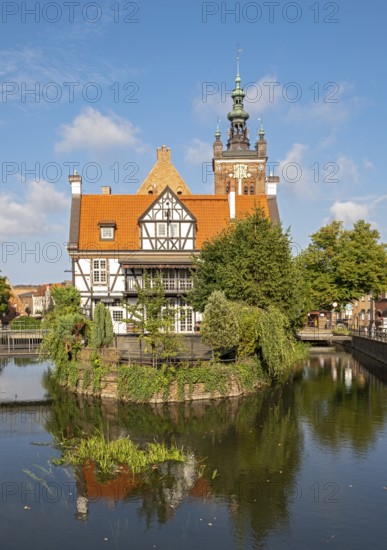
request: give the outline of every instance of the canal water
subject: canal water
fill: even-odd
[[[50,379],[50,364],[36,360],[1,359],[0,368],[0,468],[1,495],[0,538],[2,550],[17,549],[61,550],[76,549],[231,549],[317,549],[331,547],[343,549],[385,549],[387,544],[387,387],[384,374],[367,360],[340,352],[314,354],[297,365],[287,382],[244,398],[164,406],[132,405],[92,401],[60,392]],[[76,467],[56,463],[62,454],[57,442],[81,435],[85,437],[97,430],[111,439],[128,435],[141,445],[154,440],[183,447],[187,455],[186,463],[167,463],[138,477],[124,471],[114,478],[104,480],[92,463]]]

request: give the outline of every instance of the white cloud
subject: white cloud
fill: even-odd
[[[54,185],[42,180],[29,182],[23,198],[17,198],[9,193],[0,193],[0,238],[16,236],[41,235],[47,233],[53,233],[57,231],[63,230],[63,226],[57,223],[58,214],[69,210],[70,203],[65,194],[55,189]],[[51,220],[55,218],[55,223]]]
[[[114,114],[107,116],[102,114],[97,110],[87,106],[70,124],[63,125],[60,131],[62,139],[54,145],[57,153],[64,153],[76,150],[84,150],[98,152],[112,148],[123,147],[131,148],[138,152],[143,152],[146,148],[142,141],[138,138],[139,128],[135,127],[128,121]]]
[[[282,91],[282,87],[277,78],[272,75],[266,75],[259,80],[260,81],[247,83],[244,87],[246,95],[244,102],[245,108],[250,115],[256,115],[258,116],[265,112],[270,108],[277,107],[283,102]]]
[[[137,97],[138,89],[138,84],[134,81],[143,69],[139,70],[124,63],[118,66],[101,58],[97,65],[88,63],[79,52],[79,41],[87,40],[85,32],[86,25],[78,34],[76,42],[69,41],[69,26],[66,30],[66,49],[61,47],[62,42],[58,38],[58,27],[54,25],[56,29],[56,45],[46,49],[35,47],[26,47],[18,49],[0,49],[0,75],[2,82],[2,103],[15,103],[24,109],[30,104],[35,109],[39,107],[51,109],[61,103],[68,104],[78,100],[94,103],[106,95],[113,98],[112,83],[126,82],[130,77],[132,97]],[[90,29],[100,25],[90,25]],[[74,32],[75,23],[71,27]]]
[[[195,165],[199,165],[205,162],[210,162],[212,158],[213,154],[213,150],[210,144],[199,139],[192,139],[188,147],[186,147],[185,159],[188,164]]]
[[[292,192],[300,196],[311,195],[317,185],[313,185],[313,171],[312,171],[306,167],[304,159],[305,152],[308,150],[308,146],[304,144],[295,142],[286,155],[284,159],[280,161],[278,173],[274,174],[280,176],[280,184],[287,188]]]
[[[341,184],[346,183],[351,184],[355,184],[359,183],[360,179],[360,175],[359,168],[355,162],[350,158],[344,155],[342,155],[337,158],[336,163],[338,168],[338,172],[335,177],[338,179]]]
[[[329,124],[334,135],[336,128],[340,126],[352,116],[364,105],[365,101],[363,98],[353,95],[353,86],[347,82],[343,81],[338,83],[330,82],[313,89],[314,100],[305,104],[296,103],[291,106],[286,116],[287,122],[294,122],[302,124],[312,124],[314,127],[317,124]],[[330,134],[328,142],[333,138]]]
[[[363,219],[368,220],[372,210],[373,205],[364,203],[363,204],[352,201],[348,201],[344,202],[336,201],[330,208],[332,219],[336,220],[343,221],[345,226],[350,226],[358,220]]]

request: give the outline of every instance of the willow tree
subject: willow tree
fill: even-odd
[[[212,347],[216,356],[222,351],[227,351],[237,347],[239,340],[239,330],[237,318],[235,311],[231,302],[227,300],[223,292],[219,291],[214,291],[210,296],[204,311],[203,319],[201,327],[201,334],[203,341]]]
[[[67,364],[71,362],[75,362],[79,351],[82,347],[87,335],[89,328],[89,321],[81,314],[80,297],[78,290],[71,286],[54,288],[52,294],[55,304],[54,309],[46,315],[42,325],[46,332],[43,339],[40,350],[42,355],[52,359],[59,370]]]

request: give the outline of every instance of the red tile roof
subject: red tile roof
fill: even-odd
[[[153,195],[82,195],[80,217],[79,250],[138,250],[140,246],[140,232],[138,220],[146,209],[156,200],[157,196]],[[228,195],[180,195],[179,198],[197,220],[196,248],[200,249],[205,241],[209,240],[223,230],[230,221]],[[265,214],[269,216],[267,197],[263,194],[253,196],[236,196],[236,217],[239,218],[252,212],[256,206],[262,208]],[[116,223],[115,236],[113,241],[100,241],[100,231],[99,222],[109,219]]]

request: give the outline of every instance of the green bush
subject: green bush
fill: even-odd
[[[91,461],[95,463],[100,473],[106,476],[116,473],[118,468],[124,466],[128,466],[134,474],[141,472],[149,467],[149,466],[167,461],[172,461],[185,462],[185,454],[174,445],[166,446],[165,444],[155,442],[146,444],[145,448],[142,449],[128,437],[125,437],[109,441],[101,434],[97,434],[86,438],[58,441],[57,445],[63,449],[63,454],[61,458],[55,460],[54,464],[60,464],[65,463],[82,466],[86,461]]]
[[[36,329],[42,328],[41,327],[41,320],[33,317],[24,316],[20,316],[11,321],[10,326],[11,330]]]
[[[349,335],[349,332],[346,326],[342,325],[341,326],[337,326],[332,330],[332,334],[335,335]]]
[[[192,365],[183,362],[176,367],[168,367],[164,365],[161,369],[156,370],[146,366],[136,365],[120,365],[118,369],[118,397],[132,401],[143,402],[149,401],[156,394],[161,394],[165,401],[169,398],[173,381],[177,383],[178,395],[178,400],[184,400],[186,387],[188,386],[188,398],[192,397],[195,384],[200,383],[204,384],[204,391],[214,394],[217,392],[226,397],[234,380],[241,391],[246,392],[252,391],[260,385],[266,384],[267,380],[257,360],[248,359],[238,363],[219,363],[209,362]]]

